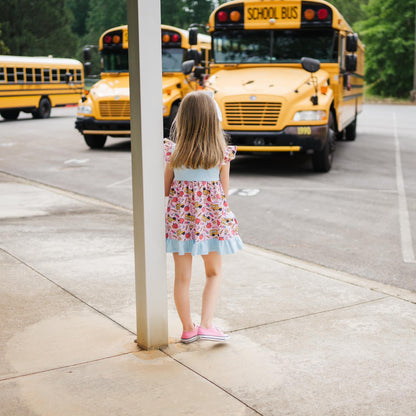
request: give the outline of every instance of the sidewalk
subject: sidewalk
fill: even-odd
[[[187,345],[178,342],[181,330],[173,303],[173,262],[168,256],[169,347],[151,352],[140,351],[135,344],[135,306],[132,216],[128,211],[0,174],[0,416],[17,416],[39,415],[44,416],[237,415],[310,416],[415,416],[416,409],[416,294],[249,246],[237,255],[224,257],[224,277],[216,324],[232,336],[227,345],[200,341]],[[201,259],[196,259],[192,286],[193,312],[197,322],[204,277]]]

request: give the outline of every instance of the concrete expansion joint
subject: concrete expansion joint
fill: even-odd
[[[327,313],[331,313],[331,312],[343,310],[350,309],[361,306],[366,304],[375,303],[391,297],[387,295],[388,296],[384,296],[366,301],[354,303],[355,304],[345,305],[340,307],[328,309],[307,314],[292,317],[279,320],[272,321],[246,327],[236,329],[228,331],[230,333],[236,333],[241,332],[247,330],[273,325],[285,322],[297,320]]]
[[[252,411],[257,415],[264,416],[264,414],[260,412],[238,397],[225,388],[214,382],[214,381],[195,370],[181,361],[177,359],[172,355],[167,352],[164,348],[158,348],[161,352],[181,366],[185,368],[197,376],[203,379],[209,383],[225,393],[229,396],[236,400]]]

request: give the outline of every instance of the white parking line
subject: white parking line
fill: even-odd
[[[410,223],[410,219],[408,209],[403,175],[400,150],[400,145],[397,124],[397,120],[396,113],[393,113],[393,122],[394,130],[395,148],[396,170],[396,180],[398,196],[399,221],[400,225],[401,243],[403,261],[406,263],[416,263],[414,254]]]

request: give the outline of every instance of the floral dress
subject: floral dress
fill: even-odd
[[[224,254],[232,254],[244,247],[238,233],[238,224],[234,215],[230,210],[219,178],[220,166],[209,169],[201,169],[174,168],[174,179],[171,185],[166,212],[166,252],[173,253],[199,255],[204,255],[214,251]],[[169,140],[164,141],[165,161],[169,164],[176,144]],[[234,159],[236,152],[236,146],[227,146],[222,166]]]

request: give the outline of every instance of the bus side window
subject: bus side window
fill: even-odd
[[[4,82],[5,80],[5,71],[4,67],[0,67],[0,82]]]
[[[76,71],[76,81],[81,82],[82,80],[82,76],[81,71],[82,70],[78,69]]]
[[[39,68],[35,68],[35,82],[42,82],[42,76],[41,69]]]
[[[345,69],[345,37],[346,36],[342,35],[340,37],[339,57],[339,64],[342,71]]]
[[[57,80],[58,82],[58,70],[56,69],[52,69],[52,81],[56,82]]]
[[[43,72],[44,82],[50,82],[50,70],[48,69],[44,69]]]
[[[15,82],[14,68],[12,68],[8,67],[7,70],[7,81],[10,82]]]
[[[26,82],[33,82],[33,68],[26,68]]]
[[[59,71],[60,81],[61,83],[65,83],[66,82],[65,77],[65,75],[67,71],[64,69],[60,69]]]
[[[17,82],[24,82],[24,69],[22,68],[16,68],[16,72]]]

